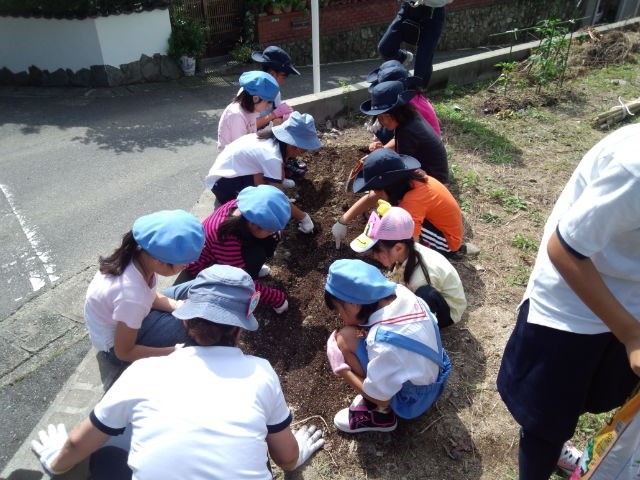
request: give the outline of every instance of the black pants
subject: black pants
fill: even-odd
[[[415,290],[415,295],[423,299],[437,318],[438,326],[441,329],[451,325],[455,322],[451,319],[450,308],[442,294],[431,285],[424,285]]]

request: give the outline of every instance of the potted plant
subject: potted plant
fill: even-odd
[[[169,40],[169,47],[168,52],[171,57],[178,61],[183,71],[186,76],[191,76],[195,74],[196,59],[202,55],[205,49],[207,37],[207,27],[201,22],[185,15],[180,12],[175,12],[172,18],[172,31]]]

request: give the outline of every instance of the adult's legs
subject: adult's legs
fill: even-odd
[[[414,75],[422,79],[422,87],[427,89],[433,70],[433,60],[437,45],[443,29],[445,21],[445,8],[417,7],[420,8],[429,8],[430,11],[421,18],[420,23],[420,37],[415,58]]]
[[[113,446],[106,446],[98,450],[91,455],[89,466],[92,480],[131,480],[132,476],[132,471],[127,464],[128,454],[126,450]]]
[[[402,29],[402,23],[405,17],[405,10],[410,7],[403,3],[395,18],[392,21],[383,35],[378,45],[378,50],[381,56],[386,60],[397,60],[401,62],[404,62],[406,58],[406,54],[404,50],[400,49],[401,44],[403,40]]]

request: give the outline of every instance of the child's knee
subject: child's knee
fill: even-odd
[[[342,352],[351,353],[355,353],[357,349],[359,340],[357,330],[355,327],[350,326],[346,326],[336,331],[336,341],[338,346]]]

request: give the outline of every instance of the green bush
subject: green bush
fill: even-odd
[[[203,22],[194,19],[180,12],[173,11],[171,21],[172,32],[169,38],[168,54],[176,60],[184,55],[197,58],[203,54],[206,46],[207,36],[207,29]]]
[[[0,0],[0,15],[48,16],[61,17],[78,17],[114,14],[167,6],[170,2],[166,0],[153,0],[149,1],[133,0]]]

